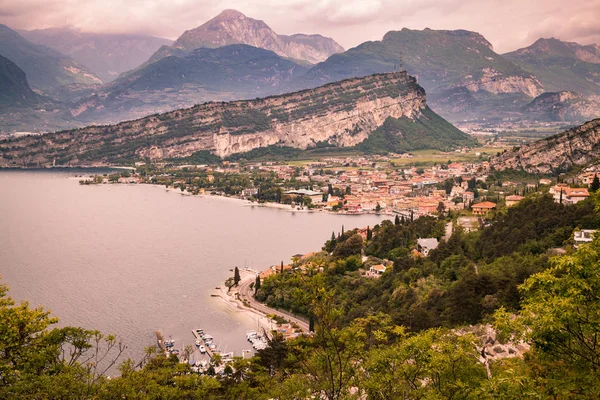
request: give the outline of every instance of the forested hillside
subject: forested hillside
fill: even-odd
[[[596,345],[597,327],[600,322],[600,239],[573,251],[570,240],[574,228],[600,228],[599,195],[571,207],[553,203],[550,197],[533,195],[519,204],[490,218],[482,230],[466,233],[458,230],[426,258],[415,255],[416,238],[443,236],[443,221],[430,217],[385,222],[364,232],[354,230],[333,234],[322,251],[294,261],[294,269],[283,270],[263,281],[255,296],[271,305],[303,313],[309,317],[315,333],[288,342],[278,334],[271,334],[268,347],[250,359],[237,358],[218,375],[211,366],[206,374],[193,373],[188,364],[179,363],[175,355],[168,358],[150,349],[142,360],[119,360],[121,346],[115,338],[81,328],[52,326],[57,322],[46,310],[15,304],[2,285],[0,295],[0,398],[135,399],[294,399],[303,398],[342,399],[424,399],[593,399],[600,390],[600,350]],[[394,263],[379,279],[363,277],[358,271],[387,258]],[[106,354],[105,359],[120,363],[121,376],[108,379],[96,361]],[[467,324],[493,322],[497,332],[494,339],[480,334]],[[496,354],[506,348],[509,354],[490,358],[488,340],[499,344],[493,346]],[[548,250],[557,245],[567,249],[567,255],[551,256]],[[360,251],[370,256],[364,264]],[[519,348],[525,357],[514,357]]]

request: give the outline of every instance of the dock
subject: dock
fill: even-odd
[[[192,330],[192,334],[194,335],[195,339],[200,341],[204,346],[206,350],[206,354],[212,359],[214,354],[212,349],[209,348],[209,347],[204,340],[197,332],[197,330],[193,329]]]

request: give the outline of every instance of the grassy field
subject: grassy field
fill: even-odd
[[[448,161],[457,162],[472,162],[484,158],[496,155],[496,154],[512,147],[476,147],[465,153],[443,152],[436,150],[421,150],[410,152],[413,156],[409,158],[395,158],[390,160],[397,166],[431,166],[435,164],[447,163]],[[288,161],[286,163],[291,166],[298,166],[300,167],[320,159],[328,157],[342,158],[346,157],[359,156],[360,154],[356,152],[348,151],[350,152],[337,152],[329,155],[323,154],[305,159]],[[347,168],[354,169],[352,167]]]
[[[415,151],[410,153],[414,155],[413,157],[407,158],[399,158],[391,160],[398,166],[430,166],[436,164],[447,163],[448,161],[457,162],[472,162],[484,158],[496,155],[498,153],[508,148],[504,147],[476,147],[467,152],[455,153],[457,152],[443,152],[432,150]]]

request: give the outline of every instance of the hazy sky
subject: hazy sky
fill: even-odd
[[[70,26],[86,31],[122,33],[142,33],[175,39],[185,30],[197,27],[224,9],[237,9],[250,17],[263,20],[279,34],[305,33],[319,33],[333,38],[347,49],[368,40],[380,40],[386,32],[403,28],[464,29],[480,32],[493,44],[496,51],[500,53],[527,46],[540,37],[554,37],[583,44],[600,43],[600,0],[225,0],[0,0],[0,22],[14,29],[30,29],[60,26]]]

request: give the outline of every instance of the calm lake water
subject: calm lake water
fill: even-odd
[[[231,275],[230,268],[247,264],[259,270],[289,259],[292,255],[318,250],[334,231],[377,224],[383,217],[372,215],[342,216],[319,213],[301,213],[246,205],[239,201],[224,198],[183,196],[156,186],[114,185],[80,186],[74,175],[83,171],[0,171],[0,274],[3,283],[9,285],[11,296],[17,300],[28,300],[33,306],[42,305],[60,319],[60,325],[80,326],[115,334],[128,346],[126,356],[139,360],[145,347],[155,343],[155,331],[159,329],[176,341],[177,347],[193,343],[191,328],[202,328],[213,335],[223,350],[237,352],[249,348],[244,336],[246,331],[257,327],[251,319],[226,307],[222,300],[210,297],[212,290]]]

